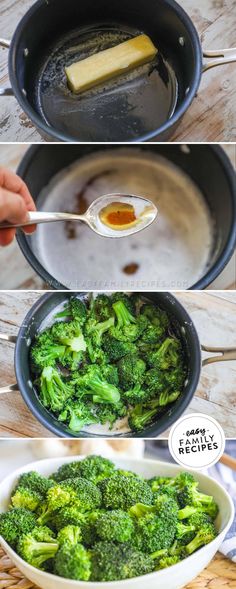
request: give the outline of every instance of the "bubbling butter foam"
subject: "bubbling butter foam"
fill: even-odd
[[[202,193],[190,178],[179,168],[164,158],[152,152],[138,148],[118,148],[98,151],[78,160],[55,176],[39,195],[38,208],[44,211],[57,211],[78,212],[82,201],[85,210],[93,200],[107,193],[121,193],[142,195],[153,201],[158,209],[158,217],[152,225],[138,234],[117,240],[104,238],[95,234],[83,223],[68,225],[61,223],[39,225],[36,232],[32,237],[32,246],[36,255],[41,263],[54,278],[70,289],[120,290],[124,289],[139,290],[185,289],[193,285],[207,270],[213,246],[213,236],[214,232],[209,211]],[[135,270],[131,274],[124,272],[127,267]]]

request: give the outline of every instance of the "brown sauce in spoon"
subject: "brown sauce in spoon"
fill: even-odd
[[[99,215],[101,222],[110,227],[114,227],[117,229],[122,229],[130,225],[135,223],[137,220],[133,206],[129,204],[120,202],[112,202],[105,207],[101,209]]]

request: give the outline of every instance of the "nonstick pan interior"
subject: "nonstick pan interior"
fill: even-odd
[[[147,137],[164,126],[182,105],[184,100],[191,101],[199,83],[201,66],[201,51],[196,32],[190,21],[180,7],[170,0],[116,0],[112,2],[105,0],[88,1],[83,3],[72,0],[51,0],[49,4],[39,0],[19,28],[14,38],[15,48],[10,53],[10,61],[14,59],[12,77],[13,87],[24,91],[24,99],[49,128],[56,130],[62,137],[86,141],[133,141]],[[158,49],[157,57],[151,62],[115,79],[79,95],[75,95],[68,89],[64,70],[65,66],[104,49],[114,46],[143,32],[149,35]]]
[[[31,309],[25,319],[19,332],[15,350],[15,369],[18,386],[25,401],[36,418],[48,429],[61,437],[104,437],[104,433],[99,432],[96,428],[93,432],[93,426],[89,426],[86,431],[80,433],[76,436],[62,423],[58,422],[41,404],[38,398],[37,393],[32,384],[32,378],[29,353],[30,345],[38,331],[47,325],[48,320],[51,321],[55,309],[68,299],[72,295],[61,292],[59,293],[47,294],[40,298]],[[184,390],[181,396],[161,417],[159,416],[158,421],[139,434],[135,434],[130,432],[112,431],[107,430],[105,435],[115,437],[154,437],[160,434],[174,422],[182,413],[189,403],[196,389],[201,369],[201,356],[199,340],[193,324],[189,316],[180,303],[169,293],[140,293],[140,297],[150,300],[168,313],[171,319],[173,333],[178,334],[182,341],[187,369],[187,376]],[[84,300],[91,295],[87,293],[73,293]]]

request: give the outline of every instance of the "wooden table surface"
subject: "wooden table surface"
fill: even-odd
[[[44,289],[45,285],[40,277],[39,278],[24,257],[16,241],[6,248],[0,248],[0,289]],[[19,145],[0,144],[0,165],[5,166],[15,171],[19,163],[21,158],[28,148],[28,145]],[[211,286],[211,289],[232,289],[236,288],[236,252],[235,254],[225,269]],[[235,145],[224,145],[223,147],[230,159],[236,170],[236,149]]]
[[[187,310],[195,323],[201,343],[210,346],[236,346],[236,292],[220,292],[216,293],[198,292],[187,292],[183,293],[174,293]],[[226,437],[235,437],[236,425],[236,392],[235,388],[236,376],[236,361],[219,363],[205,367],[202,372],[198,388],[194,398],[186,412],[200,412],[210,415],[218,420],[224,429]],[[0,437],[47,437],[51,435],[31,414],[18,391],[1,395],[0,428]],[[42,295],[38,292],[13,292],[0,293],[0,333],[16,334],[26,314],[34,302]],[[13,361],[14,355],[14,345],[6,342],[0,342],[0,387],[15,383],[14,365]],[[165,432],[161,437],[166,437],[169,432]]]
[[[236,82],[236,64],[232,63],[220,67],[214,68],[203,75],[198,95],[189,109],[174,136],[174,141],[221,141],[232,142],[236,140],[236,111],[235,104]],[[236,45],[235,33],[236,25],[236,7],[235,0],[179,0],[179,4],[186,10],[192,19],[201,38],[203,49],[208,50],[213,50],[232,47]],[[0,137],[1,141],[36,142],[42,141],[41,137],[27,117],[22,111],[14,97],[0,97]],[[11,39],[14,31],[19,21],[29,7],[33,4],[33,0],[0,0],[0,37]],[[9,86],[7,63],[8,50],[0,47],[0,86]]]

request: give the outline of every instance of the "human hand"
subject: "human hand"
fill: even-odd
[[[0,168],[0,222],[8,221],[10,223],[23,223],[27,221],[28,217],[28,211],[34,211],[37,209],[26,185],[21,178],[11,171],[5,168]],[[16,229],[0,229],[0,245],[5,246],[9,244],[14,240]],[[25,233],[31,233],[35,230],[35,226],[31,225],[24,228]]]

